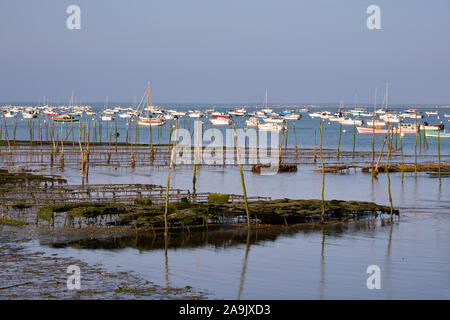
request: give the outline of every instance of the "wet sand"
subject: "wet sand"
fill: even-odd
[[[60,257],[56,254],[51,254],[26,248],[25,243],[34,240],[39,239],[46,233],[45,229],[30,225],[20,227],[0,226],[0,300],[13,299],[125,299],[201,299],[205,295],[194,291],[188,286],[181,288],[164,288],[129,272],[121,271],[113,273],[107,272],[98,265],[92,265],[74,258]],[[71,265],[79,266],[81,273],[81,290],[69,290],[67,286],[67,280],[69,276],[66,269]],[[56,234],[47,234],[47,238]],[[72,237],[68,231],[67,238]]]

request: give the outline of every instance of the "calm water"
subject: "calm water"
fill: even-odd
[[[75,242],[64,248],[52,248],[47,241],[29,244],[35,248],[64,256],[71,256],[104,266],[111,271],[133,271],[150,281],[165,286],[190,286],[208,293],[210,298],[241,299],[335,299],[345,298],[368,299],[450,299],[450,194],[448,190],[448,178],[444,178],[442,188],[438,188],[437,179],[420,174],[417,179],[408,173],[402,186],[399,174],[391,174],[394,205],[401,210],[401,218],[391,226],[388,220],[364,221],[325,228],[285,229],[252,233],[248,240],[245,232],[225,237],[213,231],[209,234],[191,235],[173,235],[169,241],[166,259],[163,243],[150,237],[141,237],[137,239],[118,239],[105,243]],[[263,195],[275,198],[320,198],[320,173],[314,173],[310,167],[302,167],[297,173],[263,176],[245,172],[248,195]],[[381,175],[372,185],[370,175],[359,173],[349,175],[326,175],[325,199],[350,199],[374,201],[381,204],[388,204],[385,175]],[[198,191],[241,193],[238,169],[214,169],[201,167],[197,184]],[[127,172],[96,172],[96,183],[148,182],[162,184],[167,177],[167,172],[163,170],[137,174],[131,178]],[[381,269],[381,290],[369,290],[366,286],[366,268],[370,265],[378,265]],[[190,170],[176,168],[171,185],[178,188],[191,188],[192,174]],[[69,180],[76,177],[68,172]]]
[[[198,290],[207,292],[210,298],[245,299],[450,299],[450,205],[449,178],[442,178],[442,187],[438,186],[438,180],[420,172],[416,180],[412,174],[406,174],[402,185],[399,173],[391,173],[391,184],[394,206],[400,210],[402,216],[392,224],[381,219],[330,226],[324,229],[320,227],[282,228],[250,234],[238,231],[224,235],[219,231],[195,234],[175,234],[170,237],[166,255],[163,243],[150,237],[116,239],[112,241],[67,243],[63,248],[53,247],[51,241],[34,242],[27,244],[30,248],[76,258],[100,265],[113,272],[122,271],[134,272],[148,280],[164,286],[183,287],[189,285]],[[321,198],[321,174],[313,172],[313,166],[301,166],[296,173],[262,176],[245,171],[246,186],[248,195],[298,199]],[[383,173],[372,184],[370,175],[352,171],[351,174],[326,174],[325,199],[335,199],[372,201],[388,206],[387,181]],[[136,168],[134,173],[124,169],[92,167],[90,171],[90,182],[98,184],[129,183],[147,183],[165,185],[167,177],[167,168]],[[218,168],[199,167],[196,186],[198,192],[242,193],[238,168]],[[295,124],[300,147],[312,147],[314,143],[314,127],[318,127],[319,121],[306,116]],[[172,174],[171,187],[192,190],[192,170],[176,166]],[[366,268],[370,265],[378,265],[381,270],[381,290],[369,290],[366,286],[367,275]],[[339,128],[336,124],[329,125],[325,122],[324,147],[336,148]],[[348,131],[342,135],[341,149],[351,151],[353,146],[353,126],[344,127]],[[371,151],[371,135],[357,135],[356,151]],[[153,133],[155,143],[168,143],[168,126]],[[79,171],[68,168],[62,175],[71,183],[80,184]],[[16,137],[29,139],[27,122],[20,120]],[[413,154],[414,135],[406,135],[404,140],[405,153]],[[450,139],[441,139],[441,153],[444,158],[450,154]],[[436,155],[436,140],[428,138],[429,150],[422,150],[422,154]],[[125,136],[125,120],[119,119],[118,125],[122,140]],[[148,142],[148,129],[141,129],[140,142]],[[184,126],[194,128],[192,118],[179,122]],[[293,131],[289,130],[288,145],[293,146]],[[422,120],[431,123],[437,122],[434,116]],[[441,111],[441,120],[445,120]]]
[[[303,118],[295,122],[295,133],[297,137],[297,143],[299,147],[312,148],[314,144],[314,128],[317,128],[317,145],[319,141],[319,124],[321,120],[317,118],[312,119],[308,114],[303,113]],[[336,148],[339,140],[339,125],[335,122],[323,121],[324,127],[323,148]],[[170,119],[164,126],[152,129],[153,143],[168,143],[170,132]],[[345,151],[353,151],[353,126],[342,126],[343,131],[340,148]],[[16,140],[30,140],[29,119],[23,119],[19,116],[17,121]],[[202,110],[214,108],[218,111],[229,111],[232,107],[204,105],[191,105],[187,106],[167,105],[163,104],[162,107],[186,111],[196,109]],[[372,136],[368,134],[360,134],[356,132],[355,151],[371,151]],[[406,134],[403,140],[404,153],[414,154],[415,134]],[[120,135],[117,141],[122,142],[126,140],[127,124],[128,120],[117,117],[117,130]],[[102,141],[109,141],[109,130],[115,131],[115,122],[102,122]],[[430,149],[422,150],[422,154],[437,154],[437,138],[426,138]],[[186,116],[179,119],[180,127],[189,129],[192,133],[195,127],[193,119]],[[150,143],[149,128],[139,127],[139,143]],[[420,110],[424,112],[424,118],[419,121],[435,125],[438,118],[434,115],[429,116],[425,115],[425,111],[436,111],[435,107]],[[289,121],[289,128],[287,145],[293,148],[295,139],[292,121]],[[441,154],[450,154],[450,139],[441,139]],[[450,129],[450,124],[443,114],[450,113],[449,109],[439,110],[439,117],[446,127]],[[10,140],[12,138],[15,119],[6,119]],[[34,141],[39,139],[38,131],[39,121],[36,117],[32,122],[34,127]],[[65,124],[64,135],[71,142],[72,136],[71,132],[72,124]],[[311,112],[326,110],[337,113],[337,108],[325,107],[321,109],[310,109]],[[92,109],[100,114],[104,104],[93,104]],[[204,130],[210,128],[209,118],[200,118],[204,125]],[[247,117],[237,117],[240,127],[244,128]],[[136,122],[132,122],[131,126],[134,142],[136,138]],[[78,124],[74,123],[76,140],[78,135]],[[223,131],[231,126],[215,126]],[[248,112],[256,111],[256,107],[247,107]],[[274,108],[274,112],[282,112],[285,108]],[[91,131],[93,127],[92,116],[82,116],[91,119]],[[403,121],[413,123],[415,119],[407,119]],[[381,142],[376,140],[377,148],[381,146]],[[361,117],[364,122],[372,118]],[[99,124],[97,118],[97,131],[100,131]],[[204,141],[204,145],[208,145],[211,141]],[[44,141],[46,137],[44,132]],[[129,105],[121,105],[126,107]]]

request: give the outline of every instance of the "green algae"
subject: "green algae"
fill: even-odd
[[[208,198],[208,202],[211,203],[228,203],[229,199],[229,195],[228,194],[210,193]]]
[[[57,183],[59,184],[63,184],[67,183],[67,180],[62,178],[58,176],[50,175],[38,175],[30,173],[25,170],[21,170],[17,172],[10,172],[4,169],[0,169],[0,186],[16,185],[25,184],[32,184],[39,185],[48,183],[53,184]]]
[[[13,226],[13,227],[24,226],[30,224],[27,222],[18,220],[4,219],[0,218],[0,225]]]
[[[100,216],[107,216],[114,217],[114,224],[124,225],[162,227],[165,221],[164,216],[165,204],[152,204],[148,201],[137,201],[132,205],[96,202],[92,203],[75,203],[44,207],[38,211],[38,218],[51,222],[55,213],[66,213],[69,218],[82,218],[89,221]],[[214,195],[211,199],[215,202],[194,202],[182,201],[170,203],[168,207],[167,220],[170,227],[204,226],[210,224],[224,223],[224,217],[228,218],[233,223],[238,222],[246,217],[245,203],[228,203],[226,195]],[[322,211],[322,200],[302,200],[280,199],[271,201],[264,200],[249,202],[250,218],[262,224],[290,224],[310,222],[320,219]],[[370,214],[376,215],[390,212],[390,207],[380,205],[370,202],[334,200],[324,202],[325,212],[325,219],[330,220],[340,220],[344,221],[361,217]],[[393,212],[398,215],[398,209]]]

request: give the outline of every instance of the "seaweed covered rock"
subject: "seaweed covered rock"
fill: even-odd
[[[90,222],[98,217],[108,216],[114,218],[114,224],[126,225],[163,227],[165,223],[165,204],[155,204],[137,201],[134,205],[129,205],[105,203],[87,203],[69,204],[58,206],[42,207],[38,213],[38,218],[53,222],[55,213],[65,213],[69,219],[85,219]],[[167,210],[167,221],[170,227],[182,227],[199,225],[223,223],[225,217],[233,223],[240,221],[240,217],[246,217],[245,203],[229,203],[226,195],[213,195],[209,202],[192,202],[184,201],[169,203]],[[264,224],[294,224],[319,220],[322,212],[322,200],[301,200],[280,199],[267,201],[263,200],[248,203],[251,219]],[[378,205],[371,202],[331,200],[324,202],[325,220],[345,220],[357,218],[370,214],[390,213],[390,207]],[[393,212],[398,215],[398,209]]]
[[[297,169],[297,165],[293,164],[279,164],[277,172],[279,173],[288,172],[297,172],[298,168]],[[260,174],[263,169],[266,168],[270,168],[270,165],[264,164],[254,164],[252,167],[251,171],[254,173],[256,173]]]

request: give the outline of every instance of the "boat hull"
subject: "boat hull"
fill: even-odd
[[[361,127],[357,127],[358,133],[363,134],[373,134],[371,133],[380,134],[386,134],[390,131],[387,129],[377,129]],[[417,129],[411,128],[400,128],[396,127],[391,130],[395,133],[402,133],[407,134],[416,133],[417,131]]]

